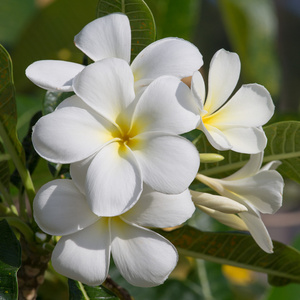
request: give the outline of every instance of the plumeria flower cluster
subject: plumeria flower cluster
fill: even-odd
[[[222,50],[218,51],[211,63],[208,86],[208,94],[205,101],[205,85],[199,70],[203,62],[199,51],[192,43],[176,38],[167,38],[154,42],[140,52],[130,65],[131,30],[128,18],[124,14],[115,13],[95,20],[87,25],[75,38],[75,45],[95,62],[87,66],[63,61],[37,61],[27,68],[26,75],[38,86],[51,91],[73,91],[74,95],[66,99],[51,113],[41,118],[34,127],[32,137],[33,145],[40,156],[53,163],[70,164],[71,179],[60,179],[49,182],[40,189],[34,201],[34,217],[40,228],[48,234],[62,236],[52,253],[52,264],[58,272],[68,277],[90,285],[100,285],[107,277],[111,254],[121,274],[133,285],[147,287],[161,284],[176,266],[178,255],[174,246],[166,239],[149,228],[173,227],[182,224],[192,216],[196,206],[225,224],[245,230],[249,230],[260,247],[267,252],[272,252],[272,242],[258,212],[273,213],[280,207],[283,184],[281,176],[274,170],[279,162],[273,162],[261,168],[266,139],[262,127],[272,116],[274,108],[270,95],[264,87],[255,84],[244,86],[227,102],[239,78],[240,64],[238,55]],[[239,171],[223,180],[210,178],[198,173],[200,162],[199,153],[193,144],[181,135],[197,128],[202,131],[217,150],[230,150],[251,154],[250,161]],[[195,178],[216,191],[220,196],[192,191],[188,189]],[[192,75],[191,88],[180,80]]]

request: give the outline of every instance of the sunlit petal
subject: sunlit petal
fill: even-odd
[[[119,13],[113,13],[95,20],[86,25],[77,36],[76,34],[74,41],[76,46],[94,61],[97,61],[105,58],[114,57],[123,59],[129,63],[130,62],[131,38],[131,31],[129,21],[127,16]]]

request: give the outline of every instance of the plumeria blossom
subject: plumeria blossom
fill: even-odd
[[[134,76],[136,90],[147,85],[155,79],[163,75],[172,75],[181,78],[191,76],[193,72],[199,69],[203,63],[202,56],[197,48],[189,42],[178,38],[167,38],[156,41],[142,50],[133,61],[131,66]],[[119,13],[114,13],[97,19],[86,25],[79,34],[75,36],[75,45],[89,57],[94,61],[98,61],[107,58],[113,57],[122,59],[130,64],[131,50],[131,30],[129,21],[126,15]],[[26,69],[26,74],[29,79],[38,86],[47,90],[72,91],[73,89],[72,83],[75,76],[85,68],[83,65],[71,62],[50,60],[42,60],[32,64]]]
[[[80,192],[72,180],[64,179],[58,179],[48,183],[41,188],[34,199],[34,217],[40,228],[48,234],[62,236],[55,247],[52,256],[52,264],[55,270],[65,276],[92,286],[101,284],[107,278],[111,254],[116,265],[123,277],[132,285],[144,287],[150,287],[163,283],[176,265],[178,257],[175,247],[167,240],[155,232],[144,227],[166,227],[179,225],[191,217],[195,209],[188,190],[176,195],[168,195],[159,193],[146,186],[138,203],[125,213],[114,217],[99,217],[92,212],[87,204],[85,195]]]
[[[114,216],[123,213],[135,204],[142,191],[143,181],[155,190],[163,193],[174,194],[180,193],[187,189],[197,173],[199,166],[199,154],[193,144],[178,135],[194,129],[199,121],[199,116],[193,112],[193,101],[188,102],[186,96],[190,93],[188,87],[177,78],[172,76],[162,76],[151,83],[139,97],[135,98],[133,74],[128,64],[123,60],[115,58],[101,60],[86,67],[75,79],[73,84],[76,95],[64,100],[54,112],[41,118],[34,127],[32,139],[36,151],[44,158],[49,161],[62,164],[77,163],[72,169],[72,178],[78,183],[84,177],[87,200],[93,212],[100,216]],[[118,189],[114,188],[118,181]]]
[[[268,122],[274,112],[274,106],[270,94],[263,86],[256,84],[250,84],[244,85],[228,100],[234,89],[238,81],[240,70],[240,61],[238,55],[221,49],[213,57],[210,65],[208,81],[208,93],[205,101],[205,85],[202,76],[198,71],[193,74],[191,84],[191,91],[198,106],[198,111],[201,117],[198,129],[204,132],[212,146],[219,150],[232,150],[237,152],[253,154],[263,151],[267,143],[267,139],[261,126]]]
[[[260,213],[269,214],[275,213],[282,206],[282,196],[284,183],[282,177],[275,169],[280,165],[280,161],[272,161],[261,168],[263,157],[263,153],[260,153],[251,155],[249,161],[239,170],[230,176],[223,179],[215,179],[199,174],[195,177],[200,181],[219,193],[223,197],[211,195],[207,195],[207,200],[201,203],[201,197],[205,198],[205,195],[201,195],[193,194],[193,199],[196,205],[201,205],[200,209],[207,207],[206,211],[211,215],[222,221],[233,224],[232,227],[243,228],[246,226],[257,243],[265,252],[272,253],[273,248],[272,241],[268,233],[266,228],[261,219]],[[237,216],[227,218],[223,215],[226,213],[237,213],[243,222],[237,221],[235,227],[234,224]],[[242,206],[232,204],[232,199]],[[227,197],[228,204],[225,205]],[[223,203],[218,207],[218,203]],[[232,211],[230,211],[230,206],[232,206]],[[219,211],[219,213],[214,212]]]

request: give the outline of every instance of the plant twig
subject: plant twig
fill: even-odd
[[[112,279],[109,275],[108,275],[105,281],[102,285],[106,288],[112,292],[118,297],[122,300],[133,300],[133,296],[132,298],[130,294],[129,294],[127,290],[120,286],[115,282]]]

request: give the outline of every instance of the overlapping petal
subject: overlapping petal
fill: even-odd
[[[52,113],[41,118],[33,128],[32,142],[38,154],[49,161],[60,163],[70,163],[82,160],[96,152],[104,145],[112,139],[111,132],[115,130],[113,125],[108,121],[90,109],[76,96],[72,96],[64,101],[61,107]]]
[[[187,190],[179,194],[171,195],[160,193],[155,191],[146,185],[144,185],[143,192],[138,202],[128,211],[122,215],[122,218],[128,221],[128,222],[137,224],[141,226],[162,228],[165,227],[173,227],[181,224],[191,217],[195,209],[189,191]]]
[[[208,92],[204,107],[204,110],[208,111],[211,115],[213,113],[224,104],[229,97],[233,91],[238,81],[241,66],[240,65],[240,61],[238,56],[236,53],[232,53],[221,49],[214,55],[211,61],[210,65],[208,83]]]
[[[113,259],[123,277],[130,283],[136,286],[145,287],[152,287],[163,283],[176,265],[178,258],[177,252],[174,246],[167,240],[158,234],[147,229],[132,224],[128,224],[117,217],[111,220],[111,230],[112,242],[111,246]]]
[[[135,137],[136,141],[136,145],[131,148],[142,170],[143,178],[145,183],[155,190],[163,193],[176,194],[183,192],[194,179],[199,167],[200,161],[199,153],[198,152],[192,143],[182,137],[152,132],[153,133],[148,132]]]
[[[193,75],[191,81],[191,91],[194,98],[195,99],[199,109],[200,109],[201,112],[203,109],[205,98],[206,92],[205,88],[205,84],[202,76],[200,72],[199,71],[195,71]]]
[[[139,165],[133,154],[129,148],[116,142],[113,142],[102,149],[93,159],[87,171],[85,188],[88,202],[91,209],[94,213],[100,216],[114,216],[122,214],[133,206],[137,202],[142,191],[143,181]]]
[[[64,179],[51,181],[44,185],[38,192],[33,203],[34,215],[35,220],[41,229],[45,232],[52,235],[67,235],[78,231],[92,224],[98,220],[98,217],[92,213],[86,202],[85,196],[81,193],[79,191],[71,180]]]
[[[159,131],[168,132],[176,134],[181,134],[195,129],[199,121],[199,115],[194,111],[197,109],[191,96],[189,88],[182,82],[178,78],[169,76],[162,76],[151,83],[145,90],[137,103],[131,123],[140,125],[143,129],[143,131]]]
[[[134,89],[134,80],[132,72],[128,64],[123,60],[115,58],[109,58],[94,63],[86,67],[74,80],[73,86],[76,94],[87,104],[100,114],[112,122],[115,122],[119,114],[133,101],[135,96]]]
[[[91,286],[99,285],[105,280],[108,274],[110,259],[110,244],[111,244],[109,227],[107,218],[104,218],[83,230],[77,232],[70,235],[63,236],[56,245],[52,254],[52,264],[54,269],[59,273],[67,277],[81,282]]]
[[[164,75],[172,75],[181,79],[185,77],[190,76],[203,65],[202,56],[197,48],[189,42],[178,38],[166,38],[157,41],[144,48],[133,61],[131,67],[135,77],[136,88],[140,88],[148,84],[155,79]]]
[[[128,63],[130,62],[131,50],[131,31],[128,17],[126,15],[119,13],[113,13],[95,20],[86,25],[75,37],[74,41],[76,46],[94,61],[97,61],[105,58],[114,57],[124,59]]]
[[[73,89],[72,85],[74,77],[86,67],[80,64],[62,61],[50,60],[42,60],[33,63],[27,68],[25,72],[27,77],[35,84],[40,87],[47,90],[54,91],[58,90],[63,92],[72,91]]]

